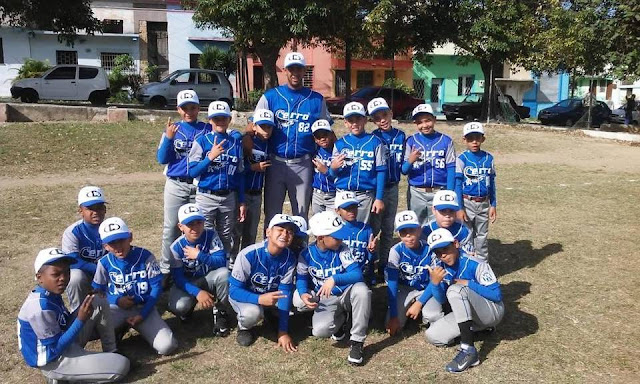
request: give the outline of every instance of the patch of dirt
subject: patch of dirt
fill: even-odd
[[[96,184],[100,185],[118,183],[134,183],[153,182],[162,180],[166,177],[162,173],[156,172],[141,172],[126,174],[120,174],[116,175],[103,173],[94,173],[52,174],[24,177],[12,177],[0,176],[0,190],[41,186],[53,186],[69,184],[79,185],[80,184]]]

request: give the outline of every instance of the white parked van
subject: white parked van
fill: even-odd
[[[19,98],[24,102],[34,103],[41,99],[89,101],[94,105],[105,105],[109,95],[109,81],[103,68],[99,67],[79,65],[58,65],[44,73],[42,77],[22,79],[15,82],[10,89],[11,94],[13,98]]]

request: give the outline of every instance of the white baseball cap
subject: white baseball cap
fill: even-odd
[[[177,106],[180,107],[186,104],[192,103],[200,105],[199,104],[199,98],[194,90],[183,90],[178,93],[177,98]]]
[[[215,101],[209,104],[208,111],[208,117],[209,119],[220,116],[231,117],[230,106],[224,101]]]
[[[417,216],[415,212],[410,210],[406,210],[397,213],[395,217],[395,224],[396,232],[406,228],[416,228],[421,226]]]
[[[273,112],[267,109],[256,109],[252,118],[252,120],[255,124],[259,125],[261,124],[265,124],[269,125],[273,127],[275,126],[274,120],[274,116]]]
[[[293,221],[291,216],[289,215],[280,213],[275,215],[274,216],[270,221],[268,226],[268,230],[275,226],[281,226],[284,224],[290,224],[297,228],[297,224]]]
[[[306,220],[301,216],[291,216],[291,220],[295,223],[298,228],[298,230],[296,234],[296,236],[307,236],[308,234],[308,229]]]
[[[301,53],[297,52],[291,52],[286,54],[284,62],[284,67],[287,68],[290,66],[297,65],[302,66],[306,66],[306,62],[304,57]]]
[[[464,125],[463,130],[463,136],[466,136],[471,133],[479,133],[483,135],[485,134],[483,126],[483,124],[479,122],[469,122]]]
[[[328,120],[324,119],[318,119],[313,123],[311,128],[312,132],[313,133],[314,133],[319,130],[333,131],[332,130],[331,125]]]
[[[387,102],[384,98],[379,97],[373,99],[369,102],[367,106],[368,113],[371,117],[372,116],[377,112],[383,110],[390,110],[390,109]]]
[[[99,232],[102,242],[106,244],[112,242],[116,240],[123,239],[127,238],[131,236],[131,232],[126,224],[121,218],[115,217],[111,217],[102,222],[99,227]]]
[[[443,228],[439,228],[430,233],[427,238],[427,243],[429,247],[429,251],[432,252],[436,249],[445,247],[454,242],[454,237],[448,229]]]
[[[99,187],[95,186],[88,186],[81,188],[78,194],[78,206],[88,207],[92,205],[102,203],[106,203],[104,196],[103,190]]]
[[[430,115],[434,116],[433,107],[429,104],[420,104],[414,108],[412,112],[412,119],[414,119],[415,120],[418,115],[424,113],[430,114]]]
[[[456,192],[449,190],[439,190],[434,194],[433,201],[433,206],[436,210],[451,209],[457,211],[461,208],[458,203],[458,198]]]
[[[178,211],[178,217],[180,224],[185,225],[197,220],[206,220],[200,209],[196,204],[192,203],[188,203],[181,206]]]
[[[337,191],[334,202],[334,206],[337,210],[337,208],[346,208],[352,205],[359,205],[359,201],[356,197],[355,192],[351,191]]]
[[[36,274],[39,272],[43,265],[48,265],[53,263],[59,260],[66,260],[73,264],[76,260],[71,256],[63,253],[61,249],[53,247],[55,248],[47,248],[40,251],[37,256],[34,263],[34,269]]]
[[[316,214],[309,221],[310,232],[316,236],[330,236],[340,240],[350,237],[350,232],[347,227],[345,227],[343,219],[334,211],[327,210]]]
[[[343,116],[345,119],[353,115],[355,115],[366,116],[366,112],[364,107],[361,103],[357,102],[349,102],[344,106],[343,111]]]

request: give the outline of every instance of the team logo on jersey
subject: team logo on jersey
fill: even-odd
[[[249,158],[250,163],[258,163],[267,160],[267,156],[266,152],[259,150],[253,149],[251,155],[250,160]]]
[[[289,112],[282,109],[278,109],[274,114],[275,117],[281,127],[285,128],[289,127],[293,125],[299,121],[308,121],[310,117],[310,113]]]
[[[272,291],[276,289],[282,277],[282,276],[278,275],[270,277],[260,272],[258,272],[251,277],[251,281],[256,292],[263,293]]]
[[[80,257],[85,259],[94,260],[98,259],[102,257],[106,251],[103,249],[94,249],[91,247],[84,247],[80,249],[79,253]]]
[[[402,262],[399,264],[399,268],[403,275],[404,279],[410,281],[419,279],[422,275],[423,271],[427,270],[427,266],[415,266],[408,262]]]
[[[176,152],[181,153],[187,152],[191,149],[193,141],[190,140],[174,139],[174,148]]]
[[[190,259],[184,256],[181,260],[185,269],[189,272],[193,273],[197,271],[200,266],[200,262],[196,259]]]

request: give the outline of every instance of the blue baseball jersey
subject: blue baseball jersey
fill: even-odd
[[[25,361],[30,367],[41,367],[59,358],[67,347],[73,342],[82,328],[83,322],[72,317],[66,308],[61,295],[54,294],[41,287],[37,286],[28,296],[20,310],[17,320],[18,345]]]
[[[416,290],[422,290],[426,289],[430,281],[429,268],[433,263],[433,259],[429,252],[429,248],[426,241],[421,240],[417,249],[411,249],[401,242],[393,246],[390,251],[388,257],[387,268],[398,270],[398,283],[402,285],[408,286]]]
[[[355,262],[350,249],[346,244],[341,244],[339,250],[334,250],[328,249],[323,251],[314,243],[302,251],[298,259],[297,270],[297,287],[300,294],[307,293],[306,287],[309,280],[312,284],[312,289],[317,292],[328,278],[334,277],[335,285],[331,292],[334,296],[339,296],[354,283],[363,280],[361,269]],[[356,270],[356,281],[344,281],[344,275],[352,271]]]
[[[388,160],[387,167],[387,183],[399,183],[401,176],[401,169],[404,158],[404,146],[406,139],[405,133],[401,130],[392,127],[388,132],[381,129],[376,129],[372,133],[381,139],[387,147]]]
[[[468,150],[458,156],[456,163],[456,182],[461,184],[461,190],[464,195],[479,197],[488,197],[492,206],[496,206],[495,181],[495,175],[496,175],[493,156],[485,151],[479,151],[475,153]]]
[[[256,109],[261,108],[271,110],[274,114],[276,126],[270,139],[274,153],[278,156],[286,158],[298,158],[308,154],[313,154],[315,150],[315,143],[312,136],[311,127],[316,120],[321,119],[332,121],[327,109],[326,104],[322,95],[308,88],[303,88],[296,90],[292,89],[287,85],[282,85],[266,91],[256,105]]]
[[[373,234],[373,230],[369,224],[357,221],[353,222],[344,221],[344,226],[351,232],[348,238],[343,239],[343,243],[348,246],[352,253],[354,261],[358,264],[363,272],[365,272],[367,268],[371,268],[373,266],[374,256],[367,248],[370,239]]]
[[[322,147],[318,147],[315,158],[317,160],[324,164],[328,168],[326,173],[321,173],[314,166],[314,174],[312,186],[315,188],[327,193],[335,192],[336,190],[334,182],[334,177],[329,174],[329,170],[332,159],[332,150],[328,150]]]
[[[245,170],[245,188],[248,190],[261,190],[264,184],[265,172],[256,172],[251,169],[251,164],[259,163],[268,160],[268,142],[257,137],[253,137],[253,146],[251,154],[245,154],[245,162],[244,166]]]
[[[241,142],[226,133],[212,132],[198,138],[193,144],[189,157],[189,165],[190,175],[195,178],[194,183],[201,188],[211,190],[240,190],[240,180],[244,171],[243,154]],[[224,152],[211,162],[208,157],[208,153],[213,149],[214,143],[220,143],[224,140],[226,140],[223,145]]]
[[[334,171],[336,176],[335,183],[336,188],[344,190],[357,191],[371,191],[376,190],[377,178],[377,172],[387,170],[387,158],[386,147],[380,138],[371,134],[365,133],[359,136],[349,134],[341,138],[335,143],[333,151],[333,158],[341,154],[345,154],[344,165],[339,169]]]
[[[157,152],[157,161],[165,166],[164,175],[171,177],[189,177],[188,162],[188,156],[191,150],[193,143],[200,137],[211,131],[211,125],[198,121],[191,123],[181,121],[175,123],[178,127],[175,137],[172,139],[167,138],[166,133],[163,133]]]
[[[191,279],[205,276],[211,271],[226,266],[226,254],[224,250],[223,244],[216,231],[212,229],[205,229],[199,238],[193,243],[189,242],[183,234],[171,244],[171,250],[173,258],[171,261],[171,268],[181,268],[186,278]],[[196,248],[199,245],[200,251],[196,259],[190,259],[185,256],[184,249],[187,246]]]
[[[428,135],[419,132],[406,139],[404,158],[407,161],[411,152],[414,148],[420,151],[421,155],[410,167],[408,173],[408,181],[411,186],[422,187],[447,187],[447,168],[451,168],[455,167],[456,157],[452,139],[448,136],[439,132]]]
[[[143,248],[132,246],[126,257],[122,259],[117,257],[113,254],[109,253],[99,260],[95,276],[92,284],[93,288],[107,293],[107,298],[110,304],[116,305],[119,298],[125,296],[133,297],[136,304],[144,304],[141,314],[145,317],[153,309],[161,291],[161,285],[162,277],[159,265],[151,252]]]
[[[475,254],[474,241],[472,232],[466,224],[456,219],[452,225],[447,229],[459,243],[462,250],[468,254],[472,255]],[[422,227],[422,239],[426,240],[430,233],[439,228],[440,228],[435,219],[431,219],[427,224]]]
[[[62,236],[61,248],[64,253],[75,258],[76,262],[70,266],[72,268],[81,269],[93,277],[96,270],[97,261],[106,253],[103,246],[98,230],[99,225],[94,225],[87,223],[82,220],[80,220],[67,227]]]
[[[468,280],[468,287],[475,292],[487,299],[496,302],[502,301],[502,296],[499,283],[493,271],[488,263],[468,255],[461,251],[458,258],[452,267],[439,260],[437,263],[446,270],[446,274],[442,282],[439,286],[445,292],[447,287],[455,283],[456,279]]]
[[[242,285],[251,292],[261,294],[278,290],[281,285],[293,285],[293,275],[297,260],[293,252],[286,248],[278,255],[272,255],[268,252],[267,245],[267,240],[257,243],[244,249],[237,255],[231,275],[231,278]]]

